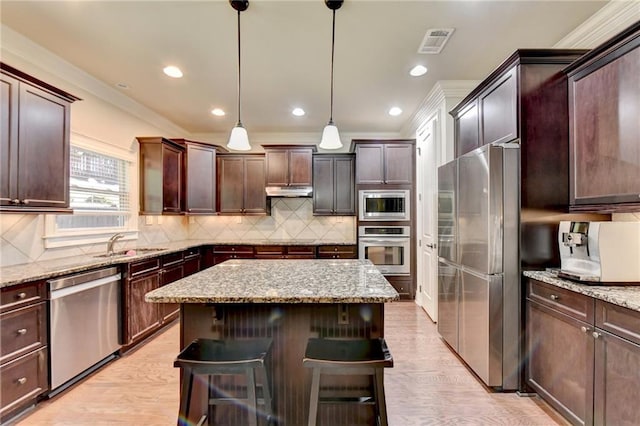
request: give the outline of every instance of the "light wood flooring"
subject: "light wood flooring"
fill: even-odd
[[[385,337],[394,357],[394,368],[385,370],[385,385],[390,426],[464,425],[567,425],[565,421],[538,398],[519,397],[514,393],[496,393],[486,388],[475,378],[443,342],[437,334],[436,327],[420,307],[410,302],[400,302],[385,305]],[[175,425],[178,408],[179,386],[179,371],[173,367],[173,360],[179,350],[179,326],[175,324],[137,350],[118,359],[68,391],[40,404],[29,414],[19,419],[17,426],[39,425]]]

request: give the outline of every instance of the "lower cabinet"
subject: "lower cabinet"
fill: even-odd
[[[401,300],[414,300],[414,295],[412,294],[413,282],[412,278],[409,276],[395,276],[385,275],[385,277],[398,293]]]
[[[357,245],[322,245],[317,247],[317,258],[322,259],[358,259]]]
[[[215,265],[230,259],[251,259],[255,258],[254,251],[254,247],[250,245],[225,245],[221,246],[214,246],[212,251],[213,257],[213,265]]]
[[[123,350],[127,350],[130,347],[141,341],[160,326],[159,305],[154,303],[147,303],[144,299],[146,293],[147,293],[160,287],[160,258],[154,259],[131,263],[127,266],[128,272],[123,287],[124,305],[123,338]],[[132,272],[132,269],[144,265],[148,268],[139,273]]]
[[[563,415],[571,423],[577,425],[640,425],[640,406],[637,402],[640,391],[640,312],[631,310],[532,279],[527,279],[526,319],[526,341],[528,357],[526,369],[527,383],[546,401]]]
[[[0,322],[1,326],[0,351],[0,424],[36,402],[39,397],[48,391],[48,351],[46,290],[44,281],[29,283],[5,288],[0,291]]]
[[[270,245],[265,246],[255,246],[255,259],[316,259],[316,251],[315,246],[298,246]]]

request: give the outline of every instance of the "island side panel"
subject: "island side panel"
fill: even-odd
[[[197,338],[214,338],[218,339],[235,338],[268,337],[273,339],[270,370],[275,411],[280,425],[295,425],[306,424],[307,420],[311,378],[311,370],[303,367],[302,362],[307,340],[312,337],[335,338],[369,338],[382,337],[384,328],[384,304],[298,304],[182,304],[181,309],[181,349]],[[373,417],[373,408],[369,406],[344,404],[340,405],[321,406],[319,424],[346,425],[371,425]],[[247,424],[243,410],[225,408],[216,410],[216,424]],[[199,383],[194,392],[190,421],[196,421],[207,412],[203,386]],[[335,383],[341,387],[346,383],[357,388],[371,388],[368,378],[351,378],[343,376],[339,378],[327,377],[322,386]],[[244,384],[242,379],[225,378],[225,385],[230,383],[241,388]],[[343,315],[345,307],[348,320],[343,322]]]

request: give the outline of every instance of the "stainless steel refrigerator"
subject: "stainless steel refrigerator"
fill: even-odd
[[[504,145],[487,145],[466,154],[438,168],[438,304],[439,313],[438,332],[487,386],[515,391],[519,386],[520,297],[519,222],[519,170],[520,156],[517,142]]]

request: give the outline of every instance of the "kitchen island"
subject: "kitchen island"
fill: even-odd
[[[369,338],[382,337],[384,333],[384,304],[398,299],[399,295],[369,260],[247,260],[234,259],[222,263],[148,293],[145,298],[150,303],[180,303],[181,349],[197,338],[233,338],[270,337],[273,341],[269,366],[275,412],[280,425],[306,425],[310,390],[311,373],[301,365],[307,341],[310,337],[330,338]],[[338,405],[320,409],[320,424],[370,425],[372,421],[372,406]],[[223,424],[246,424],[244,411],[232,407],[216,410],[216,422]],[[190,416],[190,421],[197,421],[207,411],[202,397],[194,399]],[[342,388],[346,382],[352,387],[368,387],[369,383],[354,378],[347,382],[344,376],[336,387]],[[238,385],[229,377],[224,384]]]

